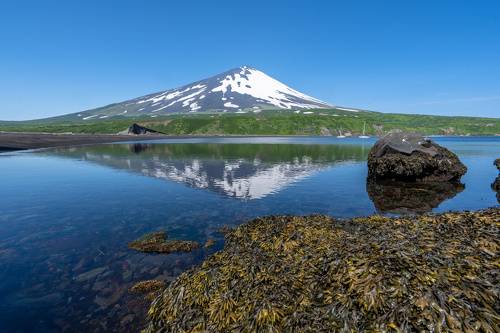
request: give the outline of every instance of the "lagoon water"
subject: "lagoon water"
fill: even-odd
[[[434,138],[437,142],[457,153],[469,170],[462,180],[463,185],[444,188],[403,189],[366,184],[366,156],[375,140],[324,138],[267,138],[226,138],[192,139],[112,144],[0,154],[0,177],[2,188],[0,204],[0,332],[115,331],[135,331],[142,326],[147,304],[140,296],[130,294],[127,289],[138,281],[155,278],[170,281],[223,246],[223,237],[216,231],[222,226],[234,226],[258,216],[274,214],[326,214],[342,218],[376,213],[389,214],[436,212],[479,209],[498,205],[496,197],[490,186],[498,173],[492,162],[500,156],[500,137]],[[170,239],[189,239],[203,243],[210,238],[217,240],[214,248],[197,250],[189,254],[147,255],[128,250],[127,243],[146,233],[165,229]]]

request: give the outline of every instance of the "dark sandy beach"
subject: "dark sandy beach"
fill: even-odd
[[[14,133],[0,132],[0,152],[7,151],[42,148],[57,147],[80,145],[130,141],[162,139],[169,137],[164,135],[141,135],[143,136],[127,135],[99,134],[59,134],[37,133]]]
[[[64,147],[93,144],[133,141],[145,141],[150,140],[173,139],[201,138],[220,137],[242,138],[249,137],[302,137],[299,135],[243,135],[171,135],[157,134],[135,135],[103,134],[68,134],[46,133],[0,132],[0,152],[57,147]]]

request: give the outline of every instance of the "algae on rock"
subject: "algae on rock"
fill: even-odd
[[[167,253],[165,254],[176,252],[189,252],[200,247],[200,245],[198,242],[182,240],[167,240],[166,232],[160,231],[147,234],[139,239],[128,244],[129,248],[139,251],[149,253]]]

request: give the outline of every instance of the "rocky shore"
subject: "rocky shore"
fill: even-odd
[[[39,133],[14,133],[0,132],[0,151],[7,151],[56,147],[63,147],[90,144],[94,144],[118,142],[128,141],[151,140],[168,138],[167,136],[158,134],[142,136],[133,135],[93,134],[61,134]]]
[[[151,304],[146,332],[355,332],[368,331],[391,332],[429,331],[492,332],[498,331],[499,315],[499,245],[500,207],[474,212],[458,212],[391,218],[378,215],[348,220],[338,220],[325,216],[273,216],[256,219],[227,232],[225,248],[211,256],[200,265],[184,273],[167,287]]]

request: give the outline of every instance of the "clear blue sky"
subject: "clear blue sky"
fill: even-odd
[[[500,117],[500,1],[445,1],[271,1],[135,1],[121,0],[41,1],[1,0],[0,8],[0,119],[31,119],[79,111],[182,85],[245,64],[255,67],[299,90],[336,105],[358,107],[387,112],[488,116]]]

